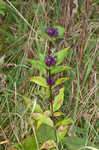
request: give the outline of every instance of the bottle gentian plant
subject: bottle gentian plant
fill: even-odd
[[[29,62],[37,69],[42,72],[43,72],[43,76],[35,76],[31,77],[30,81],[35,83],[47,89],[48,92],[49,90],[49,100],[50,106],[48,110],[44,111],[43,110],[40,106],[41,105],[36,104],[34,111],[32,114],[33,119],[37,121],[37,128],[39,128],[41,124],[45,124],[52,127],[54,129],[55,139],[56,145],[59,146],[59,142],[63,139],[67,131],[67,128],[68,124],[72,123],[72,120],[70,119],[64,119],[63,117],[63,120],[57,119],[59,120],[57,122],[55,118],[57,115],[58,119],[63,114],[60,110],[61,107],[63,103],[64,97],[64,87],[60,88],[59,90],[59,94],[54,96],[53,93],[55,87],[65,82],[65,81],[69,79],[66,77],[60,77],[57,79],[56,80],[55,74],[56,74],[63,71],[71,69],[69,66],[64,66],[60,64],[63,62],[64,58],[66,55],[69,48],[66,48],[64,49],[54,53],[53,55],[49,53],[48,53],[47,57],[40,53],[40,59],[41,60],[28,59]],[[62,36],[64,29],[61,27],[54,27],[56,28],[47,27],[45,30],[45,34],[53,38],[57,38],[61,36],[60,35]],[[28,100],[25,96],[24,99],[27,104],[28,102]],[[41,59],[42,56],[43,59]],[[46,112],[48,113],[45,113]]]

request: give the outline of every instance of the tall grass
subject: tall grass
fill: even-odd
[[[72,118],[73,118],[74,122],[69,131],[68,130],[68,135],[76,135],[80,137],[84,137],[86,140],[86,145],[89,140],[96,144],[99,144],[99,127],[98,129],[99,121],[99,111],[98,107],[99,93],[98,95],[99,87],[99,67],[98,63],[99,59],[99,40],[98,36],[99,32],[98,13],[99,5],[97,1],[93,1],[89,0],[82,1],[78,0],[78,4],[71,1],[67,2],[66,0],[57,0],[53,1],[47,0],[48,1],[34,0],[28,1],[6,0],[6,7],[4,10],[4,15],[1,15],[0,26],[0,57],[6,55],[1,66],[0,64],[0,92],[2,88],[2,92],[0,94],[0,150],[8,149],[8,146],[14,143],[21,143],[26,136],[31,134],[31,132],[35,132],[34,128],[32,127],[27,119],[28,113],[28,109],[25,105],[21,96],[26,95],[32,99],[36,99],[39,95],[40,102],[43,107],[47,107],[47,105],[43,98],[42,93],[40,96],[40,89],[38,86],[34,85],[29,82],[29,78],[33,75],[38,75],[39,73],[32,67],[27,63],[27,58],[31,58],[38,57],[38,52],[44,53],[47,51],[48,45],[48,41],[44,39],[40,36],[40,28],[44,25],[50,25],[48,24],[57,25],[61,25],[65,27],[65,31],[64,39],[60,39],[55,46],[55,50],[59,50],[65,47],[70,47],[68,54],[64,63],[68,64],[72,67],[72,71],[63,73],[69,75],[69,80],[65,84],[65,100],[64,105],[62,108],[64,113]],[[73,6],[77,7],[76,13],[73,13]]]

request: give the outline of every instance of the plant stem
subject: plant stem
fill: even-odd
[[[55,122],[53,108],[53,102],[52,91],[52,87],[51,82],[50,83],[49,88],[50,92],[50,96],[51,110],[51,114],[54,126],[54,133],[56,141],[57,148],[58,146],[59,148],[58,143],[57,134],[55,126]],[[49,45],[48,56],[52,55],[51,54],[51,48],[52,44],[49,40]],[[49,80],[51,81],[51,75],[50,69],[47,70],[49,76]]]
[[[53,108],[53,102],[52,91],[52,87],[51,82],[49,86],[50,92],[50,96],[51,110],[51,114],[54,125],[54,131],[57,147],[58,145],[57,132],[56,133],[55,122]],[[51,80],[51,78],[50,69],[48,70],[49,76],[50,82]]]

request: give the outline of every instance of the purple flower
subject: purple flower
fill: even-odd
[[[55,83],[56,79],[54,79],[54,78],[50,80],[49,76],[48,78],[47,76],[46,80],[48,84],[49,85],[53,86]]]
[[[45,56],[45,64],[48,66],[54,66],[55,65],[57,60],[57,56],[51,57],[53,56],[47,56],[49,57]]]
[[[56,37],[58,34],[58,29],[56,28],[47,27],[46,32],[49,36],[54,37]]]

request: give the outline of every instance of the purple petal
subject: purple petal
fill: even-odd
[[[47,63],[47,56],[45,56],[45,63]]]
[[[55,56],[52,58],[51,65],[52,66],[56,64],[57,56]]]
[[[53,78],[51,81],[49,76],[48,78],[47,76],[46,80],[49,86],[51,84],[52,87],[55,83],[56,79]]]
[[[53,28],[47,27],[46,32],[49,36],[54,37],[56,37],[58,34],[58,29],[57,28]]]
[[[45,60],[45,64],[48,66],[52,66],[56,64],[57,56],[52,57],[52,56],[47,57],[46,55]]]
[[[48,76],[46,79],[46,80],[48,84],[49,86],[50,84],[50,80]]]
[[[53,78],[51,81],[51,82],[52,87],[55,83],[56,79]]]
[[[57,60],[57,56],[54,56],[54,60],[56,61]]]

